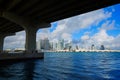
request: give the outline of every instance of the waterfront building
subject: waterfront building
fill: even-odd
[[[91,50],[95,50],[95,47],[93,43],[91,46]]]
[[[50,50],[55,50],[53,51],[57,50],[57,43],[55,42],[51,42],[49,43],[50,45]]]
[[[58,51],[59,50],[63,50],[64,48],[64,40],[59,40],[57,46]]]
[[[105,50],[105,49],[104,45],[101,45],[100,48],[100,50]]]
[[[41,50],[41,40],[40,40],[38,41],[37,41],[36,45],[36,49],[39,50]]]
[[[53,42],[50,42],[50,49],[53,50]]]
[[[51,46],[49,42],[48,38],[44,38],[46,39],[42,39],[37,42],[37,50],[42,50],[40,49],[45,50],[50,50],[51,48]]]
[[[67,43],[65,45],[65,49],[68,49],[69,51],[72,50],[72,42]]]
[[[56,50],[58,50],[58,43],[55,43],[54,48]]]

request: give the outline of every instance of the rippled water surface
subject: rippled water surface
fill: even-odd
[[[85,52],[87,53],[82,52],[84,53],[45,53],[45,58],[41,60],[42,59],[32,60],[28,60],[16,62],[7,62],[9,61],[2,62],[1,60],[0,65],[0,80],[119,80],[120,78],[120,53],[95,53],[93,52],[89,53]]]

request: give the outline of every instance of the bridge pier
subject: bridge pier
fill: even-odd
[[[26,33],[26,37],[25,50],[30,53],[31,53],[36,50],[36,33],[39,28],[46,27],[50,27],[51,25],[52,24],[48,24],[44,23],[46,24],[40,24],[36,26],[37,25],[32,25],[32,27],[27,27],[29,26],[24,27]]]
[[[36,50],[36,36],[37,28],[31,27],[29,27],[25,29],[26,35],[26,40],[25,49],[28,51],[26,52],[30,52],[31,54],[31,52]]]
[[[3,50],[4,40],[4,36],[0,36],[0,52],[4,51]]]

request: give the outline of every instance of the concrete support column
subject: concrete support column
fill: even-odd
[[[2,36],[0,36],[0,52],[3,51],[4,39],[4,37]]]
[[[33,27],[29,27],[25,29],[26,33],[26,42],[25,47],[28,52],[31,52],[36,50],[36,35],[37,29]]]
[[[27,27],[27,26],[23,28],[25,28],[26,36],[26,41],[25,48],[28,52],[32,53],[31,52],[36,50],[36,33],[39,28],[46,27],[50,27],[52,25],[50,24],[40,24],[40,25],[36,27],[36,25],[34,26],[35,25],[30,25],[33,27]]]

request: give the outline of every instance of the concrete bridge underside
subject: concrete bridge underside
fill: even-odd
[[[120,3],[120,0],[48,0],[50,1],[46,0],[0,0],[0,49],[2,52],[3,48],[4,39],[7,35],[8,36],[15,34],[17,32],[24,30],[26,31],[26,47],[25,45],[26,50],[31,51],[36,49],[36,33],[39,28],[44,28],[52,26],[50,24],[50,23],[56,21],[73,16],[77,15],[94,10],[106,7],[111,5],[118,4]]]

